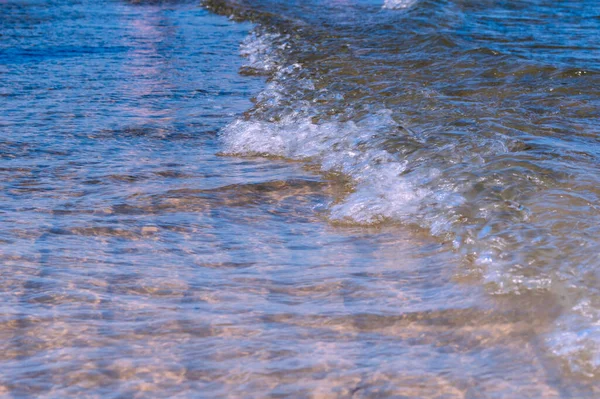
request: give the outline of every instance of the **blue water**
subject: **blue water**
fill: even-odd
[[[600,9],[596,1],[331,0],[287,1],[209,0],[204,5],[185,1],[34,1],[0,0],[0,394],[1,398],[130,397],[224,397],[597,398],[600,357],[600,295],[598,283],[598,145]]]

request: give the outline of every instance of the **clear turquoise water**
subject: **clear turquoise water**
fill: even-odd
[[[418,0],[414,1],[245,1],[171,2],[0,1],[0,368],[1,397],[234,397],[595,398],[598,394],[600,296],[597,271],[598,175],[599,46],[600,8],[596,2]]]

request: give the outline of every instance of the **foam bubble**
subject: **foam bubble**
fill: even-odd
[[[428,194],[427,190],[415,186],[411,179],[399,176],[406,171],[407,162],[394,159],[393,155],[384,150],[376,148],[368,148],[358,149],[358,143],[368,142],[373,133],[364,124],[352,122],[330,122],[318,124],[312,122],[310,117],[293,112],[276,122],[237,120],[225,128],[221,135],[227,154],[254,154],[280,156],[292,159],[307,160],[318,163],[323,171],[341,172],[351,177],[355,183],[355,191],[341,203],[331,207],[331,218],[337,220],[350,220],[364,224],[374,223],[386,218],[401,219],[414,212],[423,198]],[[380,128],[396,124],[385,111],[369,118],[369,123]]]
[[[584,299],[573,307],[573,312],[565,313],[556,321],[554,330],[547,336],[546,343],[554,355],[564,360],[571,371],[590,377],[594,377],[600,374],[600,315],[596,307],[592,305],[588,299]]]
[[[280,52],[285,50],[288,47],[287,36],[277,33],[272,33],[256,29],[251,32],[242,43],[240,49],[241,56],[248,58],[245,67],[253,70],[257,72],[269,73],[275,71],[279,68]]]
[[[396,9],[394,10],[402,9],[406,9],[411,7],[416,4],[419,0],[385,0],[383,7],[385,9]]]

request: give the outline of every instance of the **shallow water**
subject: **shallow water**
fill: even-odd
[[[597,258],[598,132],[598,5],[591,0],[558,5],[548,1],[302,1],[209,1],[206,5],[216,16],[194,2],[55,1],[0,2],[0,260],[0,395],[7,397],[249,397],[592,398],[598,395],[600,328]]]

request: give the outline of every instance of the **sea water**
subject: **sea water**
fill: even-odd
[[[599,230],[600,3],[594,1],[328,0],[210,0],[206,2],[44,1],[9,0],[0,3],[0,287],[0,393],[7,397],[232,397],[595,398],[600,392],[600,317]]]

